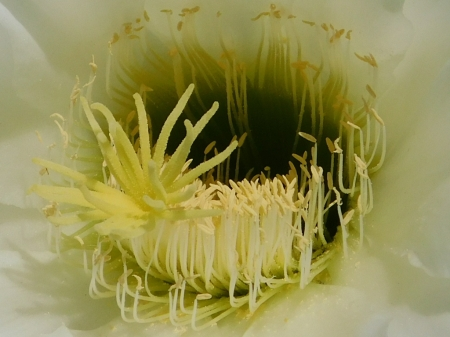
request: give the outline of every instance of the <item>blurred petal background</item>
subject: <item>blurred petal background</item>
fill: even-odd
[[[379,111],[388,127],[388,151],[384,168],[374,177],[375,209],[367,218],[367,246],[347,259],[335,261],[331,269],[333,285],[310,285],[304,290],[293,289],[269,301],[250,319],[230,317],[215,327],[199,333],[188,331],[182,336],[270,336],[274,334],[316,336],[448,336],[450,332],[450,182],[450,80],[450,4],[447,0],[409,1],[372,0],[361,2],[349,0],[331,1],[299,1],[283,1],[293,12],[301,10],[302,16],[353,28],[355,41],[364,52],[372,52],[394,74],[383,81],[391,83],[380,101]],[[26,189],[38,179],[38,169],[30,163],[33,156],[46,156],[46,146],[60,138],[49,114],[66,112],[75,75],[86,78],[92,53],[100,67],[105,64],[107,41],[119,26],[142,11],[145,1],[135,1],[132,6],[120,0],[104,1],[33,1],[0,0],[0,103],[0,286],[0,336],[177,336],[182,332],[168,324],[139,325],[122,323],[114,299],[92,300],[88,294],[89,279],[83,271],[61,262],[48,250],[46,238],[47,223],[39,211],[40,201],[26,195]],[[243,30],[238,18],[249,18],[267,8],[269,1],[227,1],[223,7],[224,14],[236,12],[229,24],[238,32]],[[145,9],[180,8],[202,1],[147,1]],[[245,44],[246,35],[242,34],[236,43]],[[42,137],[42,143],[37,139],[36,129]],[[210,1],[212,8],[219,2]]]

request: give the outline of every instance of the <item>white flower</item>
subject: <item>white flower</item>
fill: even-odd
[[[281,333],[291,335],[301,332],[306,335],[379,336],[446,335],[450,330],[449,313],[450,306],[445,296],[450,286],[449,277],[448,244],[449,232],[446,202],[449,186],[448,132],[445,128],[450,124],[448,111],[449,41],[445,34],[450,7],[444,3],[404,5],[404,15],[411,20],[414,34],[410,45],[411,27],[402,16],[400,3],[373,3],[361,5],[347,0],[337,4],[323,3],[306,6],[305,15],[340,26],[351,27],[361,49],[379,55],[386,68],[396,66],[395,77],[381,80],[394,82],[381,101],[380,110],[389,131],[387,159],[384,167],[373,180],[376,202],[374,211],[366,218],[368,243],[363,250],[335,263],[331,268],[332,286],[310,285],[303,290],[292,290],[268,303],[249,320],[230,317],[205,334],[242,335],[248,336]],[[115,318],[115,301],[93,301],[86,296],[88,280],[77,271],[53,261],[43,244],[45,227],[43,218],[30,209],[30,202],[25,199],[24,190],[37,180],[36,168],[30,164],[31,157],[46,155],[45,145],[59,137],[47,115],[67,110],[66,103],[74,72],[82,74],[89,54],[99,55],[111,32],[131,15],[125,11],[123,5],[109,14],[103,6],[87,3],[69,2],[56,8],[50,5],[30,2],[25,5],[6,2],[1,12],[4,41],[2,68],[3,117],[0,149],[2,172],[0,179],[3,224],[1,228],[2,289],[2,329],[9,335],[32,335],[54,332],[55,336],[166,334],[175,335],[173,327],[165,324],[143,325],[129,325]],[[236,24],[241,26],[240,16],[247,18],[270,5],[251,4],[236,12]],[[160,8],[172,7],[177,12],[176,4],[156,4]],[[237,3],[222,11],[236,11]],[[35,129],[43,139],[43,145],[38,141]],[[236,38],[235,43],[246,44],[242,33],[242,41]],[[298,2],[293,1],[292,11],[297,10]],[[211,32],[205,30],[203,37]]]

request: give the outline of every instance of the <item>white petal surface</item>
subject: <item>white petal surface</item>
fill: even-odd
[[[370,228],[370,237],[377,240],[376,244],[390,248],[397,254],[408,256],[411,262],[418,267],[422,267],[427,273],[442,277],[449,277],[450,263],[448,259],[449,253],[450,228],[448,222],[450,211],[448,204],[450,188],[450,159],[448,152],[450,137],[448,130],[450,123],[450,46],[450,39],[446,34],[440,42],[430,39],[448,24],[449,2],[440,1],[433,6],[414,22],[417,34],[411,47],[400,66],[397,73],[398,79],[395,86],[384,102],[383,108],[391,107],[393,113],[383,116],[390,127],[387,159],[384,167],[373,181],[375,188],[376,211],[369,216]]]
[[[79,268],[63,262],[50,252],[47,243],[46,234],[47,224],[42,215],[36,210],[24,210],[16,207],[0,205],[0,211],[2,218],[0,224],[0,283],[2,287],[0,293],[0,324],[2,336],[39,336],[39,334],[52,332],[64,322],[73,329],[91,330],[103,325],[117,315],[115,300],[105,300],[93,301],[88,294],[89,277]]]
[[[416,314],[411,312],[405,308],[396,313],[388,326],[386,336],[391,337],[415,337],[428,336],[443,337],[448,336],[450,329],[450,314],[445,314],[433,316],[425,316]]]
[[[2,112],[0,116],[0,156],[1,160],[0,171],[0,203],[24,207],[28,204],[25,197],[26,188],[32,183],[36,181],[38,168],[30,165],[30,161],[33,156],[46,154],[46,146],[59,139],[55,135],[55,128],[49,117],[53,113],[66,111],[69,88],[64,76],[55,72],[49,64],[47,58],[41,48],[29,33],[4,6],[0,3],[0,47],[2,51],[0,70],[2,74],[2,80],[0,84],[0,102],[2,106]],[[36,134],[37,129],[42,136],[45,143],[40,143]]]

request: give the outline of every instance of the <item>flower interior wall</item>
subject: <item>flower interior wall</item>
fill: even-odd
[[[201,7],[186,8],[179,15],[164,9],[159,15],[166,15],[171,39],[164,41],[150,30],[151,17],[146,12],[132,23],[125,23],[110,41],[106,83],[114,109],[90,101],[96,82],[97,65],[92,61],[92,76],[85,86],[76,85],[71,96],[71,107],[68,117],[56,116],[63,139],[63,156],[52,160],[34,159],[42,168],[42,182],[30,189],[50,202],[43,211],[54,226],[53,236],[58,253],[76,255],[91,275],[90,292],[92,297],[115,297],[124,320],[139,322],[169,321],[175,325],[190,325],[195,329],[206,328],[239,309],[251,314],[269,298],[294,283],[303,288],[325,270],[332,257],[341,250],[347,255],[349,232],[357,232],[363,242],[363,218],[373,207],[371,175],[381,167],[385,150],[385,126],[377,111],[376,77],[378,65],[373,55],[354,54],[351,44],[351,30],[337,28],[330,24],[312,22],[271,5],[268,10],[249,20],[260,27],[259,44],[250,58],[240,59],[242,51],[234,50],[219,33],[220,55],[214,55],[198,41],[196,19],[202,14]],[[359,83],[352,83],[346,74],[354,65],[367,67]],[[219,28],[222,20],[220,11],[216,17]]]

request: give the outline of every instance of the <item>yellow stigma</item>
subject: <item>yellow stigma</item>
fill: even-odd
[[[42,167],[48,181],[31,187],[31,191],[51,202],[43,211],[55,229],[57,251],[82,250],[84,268],[91,273],[90,293],[92,297],[115,297],[124,320],[138,322],[169,321],[173,324],[200,329],[210,326],[239,309],[253,313],[265,301],[291,284],[304,288],[326,269],[332,257],[341,249],[347,256],[349,232],[359,233],[361,244],[364,238],[363,219],[373,208],[371,176],[383,164],[385,148],[385,125],[377,112],[376,75],[378,65],[373,55],[350,54],[350,31],[298,18],[271,5],[270,10],[250,19],[261,25],[260,41],[250,64],[238,59],[238,52],[229,47],[222,35],[218,43],[222,53],[214,58],[200,44],[195,31],[195,19],[201,7],[183,9],[178,23],[172,23],[172,10],[161,10],[168,20],[171,39],[167,44],[158,40],[147,26],[151,19],[147,12],[115,34],[109,43],[110,55],[106,80],[114,109],[90,101],[97,65],[92,61],[92,77],[83,88],[75,87],[71,97],[71,109],[67,120],[63,117],[57,123],[63,137],[64,163],[35,158],[34,162]],[[367,66],[371,78],[355,89],[346,72],[354,61]],[[218,23],[224,17],[218,12]]]
[[[180,115],[194,89],[194,85],[190,85],[166,121],[157,141],[152,156],[145,107],[139,94],[134,95],[138,115],[140,146],[137,153],[122,127],[115,119],[112,113],[104,105],[97,103],[89,105],[85,97],[80,98],[82,106],[90,126],[97,140],[108,171],[108,178],[101,182],[62,165],[38,158],[34,159],[35,163],[47,169],[58,173],[71,180],[72,187],[37,185],[32,186],[31,191],[52,202],[69,204],[84,207],[68,215],[60,216],[50,216],[48,220],[57,225],[65,225],[88,221],[96,221],[95,229],[101,235],[122,239],[128,239],[142,235],[153,228],[159,219],[174,221],[207,217],[221,214],[221,210],[199,208],[195,200],[199,183],[195,181],[198,177],[223,161],[236,149],[238,142],[234,141],[221,153],[188,171],[189,162],[186,162],[192,143],[217,110],[217,103],[193,126],[189,121],[185,122],[186,136],[168,162],[164,160],[168,140],[174,124]],[[108,127],[108,137],[98,123],[91,109],[99,111],[106,120]],[[112,178],[116,183],[111,183]]]

